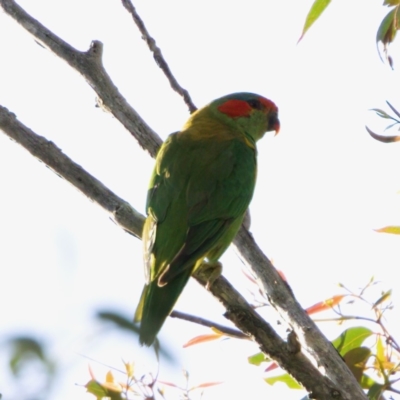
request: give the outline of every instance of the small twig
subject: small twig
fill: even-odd
[[[143,21],[138,14],[134,6],[130,0],[122,0],[123,5],[131,15],[134,21],[142,35],[142,39],[146,42],[150,50],[153,54],[156,63],[164,73],[170,83],[172,89],[178,93],[184,100],[189,109],[190,113],[193,113],[197,109],[192,100],[190,96],[188,91],[182,87],[172,73],[160,49],[156,44],[155,39],[151,36],[147,30]]]
[[[340,316],[342,317],[332,318],[314,318],[313,321],[316,322],[340,322],[346,320],[363,320],[368,322],[377,323],[377,324],[379,323],[375,320],[371,318],[358,316]]]
[[[241,339],[249,339],[249,337],[242,332],[237,330],[214,322],[200,317],[174,310],[169,316],[173,318],[178,318],[187,321],[191,322],[211,328],[215,328],[219,331],[229,336]]]
[[[398,390],[392,387],[391,387],[386,390],[388,390],[394,393],[399,394],[400,394],[400,390]],[[390,383],[392,384],[397,381],[398,381],[398,379],[392,382]]]
[[[389,101],[386,101],[386,102],[388,105],[398,118],[400,118],[400,114],[398,110],[397,112],[397,108],[396,110]],[[400,122],[399,120],[395,120],[399,123]]]

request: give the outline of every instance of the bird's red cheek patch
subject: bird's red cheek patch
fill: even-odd
[[[249,115],[252,109],[252,108],[246,101],[234,99],[233,100],[229,100],[219,106],[218,109],[221,112],[233,118],[237,117],[241,117]]]

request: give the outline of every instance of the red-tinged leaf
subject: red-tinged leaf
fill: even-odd
[[[371,330],[365,327],[353,327],[344,331],[339,337],[332,341],[332,345],[337,349],[341,356],[343,356],[351,350],[361,346],[365,339],[372,335],[373,333]]]
[[[201,384],[200,384],[193,387],[188,390],[191,391],[198,389],[201,389],[218,385],[222,384],[224,382],[206,382]]]
[[[185,348],[196,344],[203,343],[215,340],[220,338],[224,335],[218,334],[204,334],[206,335],[201,335],[194,338],[190,340],[185,344],[182,346]]]
[[[372,308],[374,308],[381,304],[382,303],[390,298],[391,294],[391,290],[386,291],[388,292],[383,293],[381,297],[373,304]]]
[[[168,386],[181,389],[178,385],[174,384],[175,383],[165,381],[157,380],[157,382],[162,384]]]
[[[264,379],[267,384],[273,385],[277,382],[281,382],[285,384],[291,389],[303,389],[303,387],[290,375],[286,373],[282,375],[273,377],[267,378]]]
[[[387,226],[379,229],[375,229],[376,232],[381,233],[386,233],[399,235],[400,233],[400,226]]]
[[[90,376],[92,379],[92,380],[96,380],[96,379],[93,372],[91,367],[89,363],[88,367]]]
[[[400,135],[396,136],[386,136],[377,134],[372,131],[366,126],[366,129],[370,135],[372,137],[376,140],[385,143],[389,143],[396,142],[400,141]]]
[[[306,310],[307,314],[310,315],[323,311],[328,310],[340,303],[343,298],[347,296],[345,295],[336,295],[334,296],[321,302],[317,303],[312,306],[308,307]]]
[[[288,282],[285,275],[284,274],[282,270],[277,270],[278,274],[279,274],[283,281]]]
[[[371,355],[371,350],[366,347],[357,347],[347,352],[343,357],[346,364],[349,368],[359,383],[361,382],[363,376],[367,361]]]
[[[298,41],[299,42],[301,41],[305,34],[308,30],[320,16],[325,9],[330,4],[331,0],[315,0],[306,18],[306,19],[301,36]]]
[[[257,283],[256,279],[251,276],[245,269],[242,269],[242,273],[246,276],[246,278],[252,282],[253,284],[257,284]]]
[[[278,368],[279,368],[279,365],[275,362],[272,363],[266,368],[264,372],[269,372]]]
[[[271,360],[271,359],[267,357],[264,353],[260,352],[248,357],[248,362],[253,365],[259,366],[264,362],[270,362]]]

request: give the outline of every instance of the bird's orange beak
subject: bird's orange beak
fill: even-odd
[[[280,130],[280,121],[277,119],[273,127],[273,130],[275,130],[275,134],[274,136],[278,135],[278,134]]]

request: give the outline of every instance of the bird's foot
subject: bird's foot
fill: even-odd
[[[200,267],[204,273],[205,271],[208,276],[208,281],[207,279],[206,289],[209,290],[212,285],[215,281],[215,280],[221,276],[222,272],[222,265],[219,261],[213,262],[208,262],[204,261],[201,265]]]

